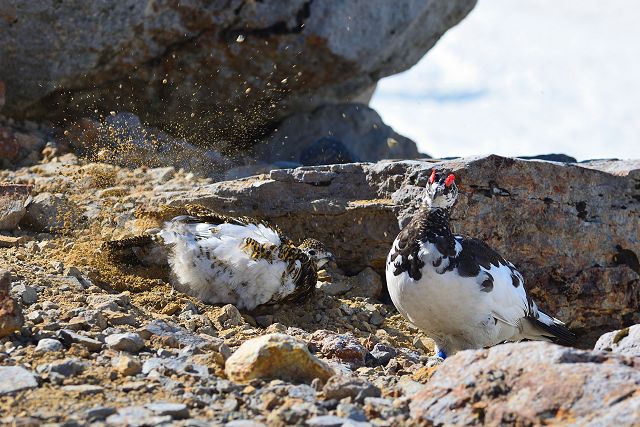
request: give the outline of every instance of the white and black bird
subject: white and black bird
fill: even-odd
[[[443,358],[461,350],[488,347],[505,341],[544,340],[566,345],[574,345],[575,337],[562,322],[539,309],[526,292],[523,277],[512,264],[485,243],[477,239],[453,234],[449,224],[450,211],[457,199],[458,191],[453,174],[439,173],[434,169],[429,179],[421,206],[410,222],[398,235],[387,258],[386,279],[392,301],[401,314],[436,342],[438,355]]]
[[[239,309],[252,310],[261,305],[303,300],[314,291],[318,277],[317,272],[327,262],[334,260],[333,255],[316,239],[306,239],[298,247],[277,227],[266,222],[247,217],[228,217],[219,215],[201,206],[188,204],[184,209],[189,214],[178,216],[164,223],[162,228],[147,235],[104,243],[107,250],[121,254],[128,249],[133,249],[135,256],[144,262],[153,263],[165,257],[171,268],[173,279],[172,285],[178,290],[210,304],[222,303],[235,305]]]

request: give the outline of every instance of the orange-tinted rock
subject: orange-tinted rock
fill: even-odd
[[[0,270],[0,337],[6,336],[20,329],[24,321],[21,309],[15,300],[9,295],[10,281],[10,273],[4,270]]]
[[[446,360],[427,383],[425,389],[413,397],[410,405],[412,417],[427,425],[514,425],[523,426],[546,425],[581,425],[636,426],[640,412],[640,358],[627,358],[609,353],[573,349],[540,342],[499,345],[490,349],[463,351]]]
[[[317,377],[323,383],[334,374],[333,370],[324,362],[318,359],[309,352],[305,343],[291,336],[275,333],[251,339],[243,343],[227,360],[225,364],[225,373],[229,379],[238,382],[248,382],[254,379],[279,379],[296,383],[310,383]]]

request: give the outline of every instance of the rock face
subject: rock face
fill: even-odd
[[[597,350],[612,351],[610,352],[631,356],[636,356],[640,357],[640,325],[637,324],[627,328],[607,333],[601,336],[596,343],[594,349]]]
[[[460,352],[445,362],[427,384],[426,388],[415,396],[410,406],[412,416],[436,425],[545,425],[550,424],[635,426],[640,412],[640,379],[639,360],[598,352],[583,351],[539,342],[524,343],[500,345],[486,350]]]
[[[424,55],[447,29],[459,22],[475,5],[475,0],[438,1],[402,0],[398,2],[342,0],[324,1],[292,0],[273,2],[234,0],[223,2],[190,1],[177,3],[164,0],[154,2],[124,1],[85,2],[81,1],[59,2],[58,1],[6,3],[0,6],[0,77],[8,86],[4,114],[26,117],[54,117],[66,114],[83,115],[98,109],[107,114],[110,110],[133,111],[152,124],[200,130],[207,142],[232,136],[234,140],[246,140],[269,129],[279,119],[298,111],[308,111],[322,104],[355,99],[369,91],[379,78],[410,68]],[[214,136],[211,129],[220,129]]]
[[[412,159],[420,156],[414,142],[396,133],[388,126],[383,123],[379,115],[373,110],[362,104],[340,104],[323,106],[309,113],[302,113],[291,116],[283,121],[265,143],[258,146],[256,157],[267,162],[287,161],[304,165],[314,165],[346,163],[357,161],[376,161],[380,159]],[[330,137],[334,145],[327,144],[327,140],[318,137]],[[332,158],[325,158],[328,154],[333,154]]]
[[[231,356],[225,363],[225,373],[229,379],[239,382],[247,382],[253,379],[280,379],[293,382],[309,383],[318,377],[323,383],[332,376],[333,372],[331,368],[311,354],[304,343],[288,335],[275,333],[263,336],[246,341]]]
[[[640,229],[637,225],[640,212],[640,162],[611,161],[572,165],[489,156],[448,161],[390,161],[373,164],[347,164],[273,171],[269,174],[235,181],[217,183],[193,191],[171,195],[172,203],[200,203],[220,211],[266,218],[276,223],[295,239],[314,237],[324,242],[334,253],[345,271],[354,274],[369,266],[381,273],[392,242],[415,210],[432,168],[450,168],[456,175],[461,195],[452,215],[453,228],[458,232],[483,239],[510,259],[523,274],[532,297],[578,332],[585,345],[592,345],[602,332],[640,322],[640,266],[637,255],[640,251]]]
[[[18,304],[9,294],[10,282],[10,275],[8,271],[0,270],[0,337],[6,336],[19,329],[23,325],[24,320],[22,312]]]

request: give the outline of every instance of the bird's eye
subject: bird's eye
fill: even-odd
[[[315,256],[316,255],[316,251],[315,250],[312,250],[308,251],[308,254],[312,256]]]

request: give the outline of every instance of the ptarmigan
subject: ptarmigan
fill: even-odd
[[[409,223],[398,235],[387,258],[386,278],[391,299],[401,314],[435,341],[439,357],[443,358],[460,350],[487,347],[506,341],[518,341],[523,339],[544,340],[570,345],[575,342],[575,336],[558,320],[540,310],[527,294],[522,276],[513,265],[485,243],[477,239],[453,234],[449,225],[449,213],[457,199],[458,191],[453,174],[438,174],[434,168],[429,179],[421,207]]]
[[[174,288],[208,303],[230,303],[241,309],[252,310],[259,305],[302,300],[314,291],[317,280],[317,271],[334,257],[318,240],[306,239],[297,247],[275,226],[249,217],[228,217],[219,215],[201,206],[188,204],[183,210],[189,214],[175,217],[149,235],[108,242],[104,246],[111,252],[121,252],[133,247],[136,256],[143,261],[151,264],[165,256],[172,270]]]

